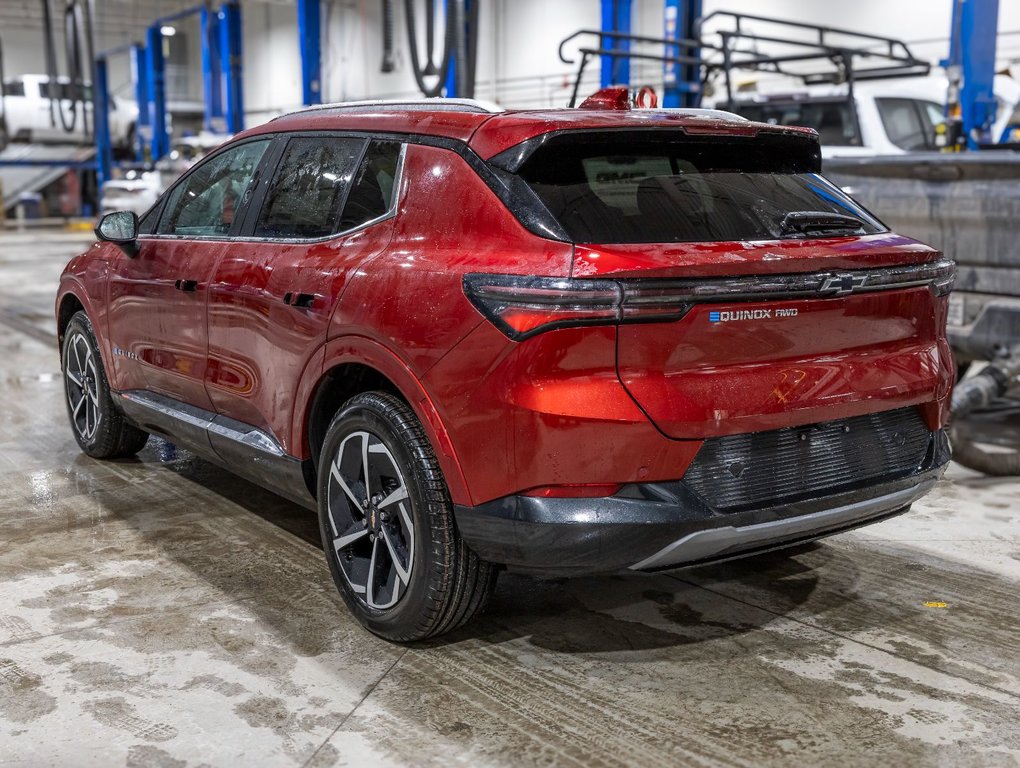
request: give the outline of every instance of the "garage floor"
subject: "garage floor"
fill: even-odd
[[[668,575],[614,577],[554,583],[504,575],[487,615],[461,633],[424,647],[396,647],[370,636],[349,617],[328,576],[312,514],[153,438],[138,460],[102,464],[79,454],[66,421],[51,315],[58,271],[87,240],[59,233],[0,234],[0,765],[150,766],[503,765],[1019,765],[1020,743],[1020,481],[983,478],[955,466],[936,491],[906,516],[801,550]]]

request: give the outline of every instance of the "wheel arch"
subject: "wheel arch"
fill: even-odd
[[[68,291],[60,298],[57,309],[57,331],[58,345],[62,347],[67,326],[72,318],[77,312],[82,311],[88,315],[83,301],[72,291]]]
[[[408,403],[423,426],[444,474],[451,496],[455,503],[470,504],[470,496],[456,453],[436,407],[420,381],[397,355],[379,343],[363,337],[342,337],[329,342],[326,347],[322,371],[294,428],[300,442],[309,452],[313,467],[317,470],[321,446],[330,422],[343,403],[361,392],[377,390],[391,393]]]

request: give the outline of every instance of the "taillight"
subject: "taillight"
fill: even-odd
[[[677,300],[676,292],[665,288],[626,286],[615,280],[558,278],[506,275],[470,274],[463,277],[464,292],[475,306],[508,337],[518,341],[555,328],[680,319],[691,305]]]

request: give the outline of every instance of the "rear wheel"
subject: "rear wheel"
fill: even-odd
[[[455,528],[451,500],[437,460],[421,426],[407,404],[388,393],[370,392],[351,398],[333,419],[324,442],[318,474],[318,506],[323,544],[333,579],[350,610],[368,630],[392,641],[414,641],[441,634],[464,624],[482,610],[495,582],[496,570],[468,549]]]
[[[84,312],[78,312],[71,319],[65,331],[62,352],[62,368],[68,414],[75,437],[83,452],[94,458],[107,459],[133,455],[143,448],[150,435],[128,423],[114,405],[91,324]]]

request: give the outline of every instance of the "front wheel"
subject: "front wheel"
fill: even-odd
[[[388,393],[368,392],[350,399],[333,419],[325,438],[318,471],[318,506],[322,539],[332,577],[350,610],[367,629],[387,639],[400,642],[419,640],[445,633],[467,622],[481,611],[495,583],[496,570],[468,548],[455,529],[452,504],[439,464],[418,420],[406,403]]]
[[[91,324],[84,312],[78,312],[71,319],[65,331],[62,349],[62,368],[67,409],[74,435],[82,451],[93,458],[107,459],[129,456],[138,452],[147,442],[149,434],[128,423],[114,405]]]

